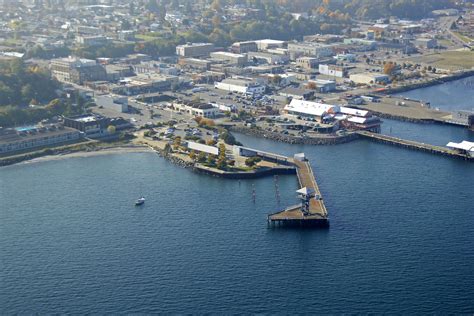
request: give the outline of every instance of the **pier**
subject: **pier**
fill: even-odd
[[[356,133],[361,136],[378,142],[384,143],[407,148],[414,150],[422,151],[440,155],[448,156],[465,160],[474,161],[473,157],[467,155],[457,151],[444,147],[427,144],[415,141],[407,140],[391,136],[365,131],[357,131]]]
[[[329,227],[328,213],[312,169],[309,162],[306,159],[302,160],[294,159],[293,162],[296,168],[300,188],[297,192],[303,200],[301,204],[296,205],[289,207],[284,210],[268,215],[268,223],[270,227],[321,227],[325,228]]]

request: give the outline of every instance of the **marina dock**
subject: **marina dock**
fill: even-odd
[[[306,196],[306,208],[305,205],[305,200],[300,204],[289,207],[284,210],[268,215],[268,225],[271,227],[329,227],[328,213],[322,197],[312,169],[309,162],[306,159],[302,161],[294,158],[293,162],[296,168],[299,184],[301,189],[297,191],[301,194],[302,190],[306,190],[308,196]]]
[[[361,136],[378,142],[384,143],[407,148],[414,150],[422,151],[440,155],[448,156],[465,160],[474,161],[473,157],[471,157],[458,151],[454,150],[444,147],[408,140],[403,139],[391,136],[365,131],[357,131],[356,133]]]

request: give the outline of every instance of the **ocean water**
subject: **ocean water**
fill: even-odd
[[[438,107],[442,110],[450,111],[463,110],[474,110],[474,76],[470,76],[459,80],[449,82],[442,84],[400,93],[395,95],[406,97],[417,100],[422,100],[428,102],[430,102],[432,107]]]
[[[279,176],[278,181],[281,200],[275,199],[275,178],[239,181],[225,180],[197,174],[174,166],[152,153],[136,153],[56,160],[0,168],[0,310],[1,314],[62,313],[269,313],[383,313],[474,313],[474,167],[470,163],[363,141],[337,146],[295,146],[237,135],[246,145],[285,154],[304,151],[312,163],[331,217],[331,227],[327,230],[287,230],[266,228],[266,214],[295,203],[296,176]],[[141,193],[147,197],[146,206],[135,208],[132,203]],[[253,185],[257,193],[255,205],[251,199]]]
[[[327,230],[300,230],[268,229],[266,215],[296,203],[297,180],[295,176],[236,181],[213,178],[176,167],[153,153],[134,153],[34,162],[0,168],[0,314],[43,314],[218,313],[308,313],[473,314],[474,307],[474,165],[468,162],[361,140],[337,146],[290,145],[241,135],[235,136],[247,146],[287,155],[305,151],[313,167],[330,215],[331,227]],[[472,132],[452,126],[424,125],[385,120],[384,133],[444,146],[449,141],[473,140]],[[132,204],[142,194],[148,197],[145,206],[138,208]],[[251,201],[253,187],[256,191],[256,202]],[[277,201],[275,182],[281,195]]]

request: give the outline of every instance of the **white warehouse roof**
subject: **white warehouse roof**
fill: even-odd
[[[464,150],[468,152],[474,152],[474,142],[464,141],[463,141],[460,143],[449,142],[447,145],[447,147]]]
[[[340,113],[357,116],[361,117],[365,117],[369,115],[369,111],[356,109],[347,107],[340,106]]]
[[[321,116],[327,113],[334,113],[339,112],[339,107],[332,105],[308,101],[293,99],[289,104],[285,106],[284,110],[301,113],[304,114],[317,116]]]

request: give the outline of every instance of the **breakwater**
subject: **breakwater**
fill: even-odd
[[[285,143],[294,144],[319,145],[333,145],[346,143],[354,140],[358,139],[358,135],[354,133],[349,134],[341,136],[308,137],[301,137],[286,135],[279,133],[264,131],[259,129],[251,128],[240,126],[233,126],[228,128],[233,132],[235,132],[251,136],[263,138]]]

